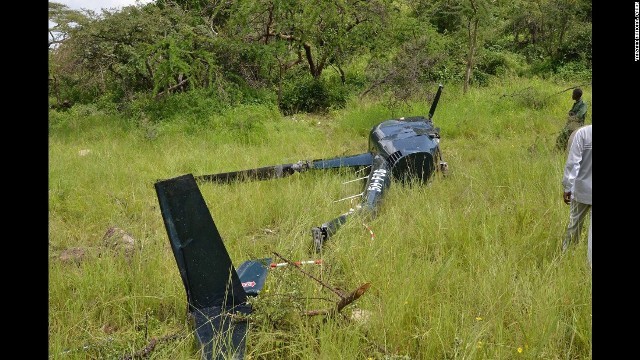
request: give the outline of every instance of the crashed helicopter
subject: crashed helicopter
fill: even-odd
[[[368,147],[368,151],[360,154],[315,160],[302,160],[295,163],[283,164],[238,171],[195,176],[196,181],[224,183],[239,181],[262,180],[286,177],[295,173],[311,170],[345,168],[343,167],[359,168],[366,167],[370,169],[363,192],[349,198],[361,197],[360,203],[345,213],[312,229],[313,247],[316,252],[320,252],[324,244],[347,220],[351,215],[361,212],[368,212],[371,217],[376,215],[378,207],[393,179],[406,183],[413,181],[420,183],[427,182],[436,171],[448,172],[448,164],[443,159],[439,144],[440,138],[440,128],[434,126],[432,119],[443,88],[440,83],[427,117],[421,116],[392,119],[379,123],[370,130]]]
[[[196,176],[189,174],[158,181],[154,184],[164,224],[186,293],[188,312],[194,322],[195,334],[201,346],[202,360],[244,359],[248,327],[248,316],[253,310],[248,298],[257,296],[263,287],[270,267],[271,258],[248,260],[235,268],[197,183],[208,182],[226,183],[236,181],[275,179],[309,170],[332,169],[345,167],[370,169],[362,192],[354,197],[360,197],[360,203],[353,209],[331,220],[311,229],[314,250],[320,252],[325,242],[355,213],[364,212],[372,216],[376,215],[377,209],[393,179],[402,183],[425,183],[438,171],[446,172],[449,166],[443,159],[440,147],[440,129],[434,126],[432,119],[444,86],[439,85],[427,117],[421,116],[394,119],[381,122],[370,130],[368,151],[360,154],[271,166],[239,171]]]

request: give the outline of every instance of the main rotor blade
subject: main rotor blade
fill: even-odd
[[[297,172],[302,172],[311,169],[328,169],[344,167],[352,167],[367,166],[371,165],[373,161],[373,157],[370,152],[361,154],[323,159],[319,159],[310,161],[306,160],[300,161],[296,163],[261,167],[257,168],[238,171],[195,176],[193,177],[198,181],[224,183],[239,181],[265,180],[285,177]]]
[[[436,94],[429,111],[428,118],[430,120],[432,120],[434,113],[436,108],[442,91],[443,85],[441,84],[440,83]]]
[[[198,181],[226,183],[237,181],[265,180],[285,177],[291,175],[296,172],[301,172],[307,170],[309,167],[309,163],[305,161],[301,161],[297,163],[276,165],[238,171],[196,176],[194,178]]]
[[[368,166],[372,165],[373,161],[373,155],[369,152],[360,154],[347,156],[343,156],[326,159],[320,159],[312,161],[312,167],[315,169],[326,169],[346,167],[353,167]]]

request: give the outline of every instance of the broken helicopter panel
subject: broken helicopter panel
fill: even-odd
[[[155,182],[155,188],[162,216],[172,249],[187,296],[187,309],[194,322],[196,337],[201,346],[203,360],[243,359],[248,329],[247,317],[253,310],[247,299],[251,296],[257,296],[264,285],[270,264],[271,258],[244,261],[236,270],[233,264],[193,175],[188,174],[174,178]]]

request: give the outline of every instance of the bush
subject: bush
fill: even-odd
[[[565,81],[590,81],[592,77],[592,70],[583,63],[581,62],[570,62],[559,67],[556,72],[554,76],[559,79]]]
[[[158,98],[155,97],[150,94],[139,94],[121,109],[124,115],[129,118],[136,121],[146,117],[152,122],[157,123],[177,117],[196,123],[201,122],[209,117],[213,114],[218,114],[229,107],[215,92],[204,89],[197,89],[184,93],[171,94]]]
[[[70,136],[78,136],[79,133],[86,138],[101,138],[101,134],[118,132],[123,134],[132,129],[131,124],[126,118],[115,114],[111,114],[100,109],[94,104],[75,104],[71,108],[62,110],[50,109],[48,113],[48,124],[49,132],[61,137]]]
[[[514,99],[515,103],[525,108],[536,110],[540,110],[546,107],[550,102],[550,94],[548,89],[542,89],[537,86],[530,86],[523,89],[518,92],[513,94]]]
[[[524,73],[526,66],[526,61],[524,56],[505,50],[503,50],[496,46],[485,49],[485,50],[478,59],[477,68],[485,74],[496,76],[513,75],[521,75]]]
[[[346,103],[347,93],[346,88],[339,83],[334,81],[330,82],[323,79],[316,79],[304,74],[302,77],[295,78],[287,81],[283,87],[283,91],[281,100],[279,107],[284,114],[289,115],[301,112],[314,113],[324,113],[335,108],[343,108]]]

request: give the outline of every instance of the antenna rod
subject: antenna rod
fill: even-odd
[[[350,181],[343,182],[343,185],[349,183],[361,180],[366,179],[369,177],[367,176],[363,177],[362,177],[352,180],[348,180]]]
[[[439,86],[436,94],[434,98],[433,102],[429,111],[428,118],[430,120],[432,120],[433,115],[437,106],[442,90],[443,86],[442,84],[439,84]]]

